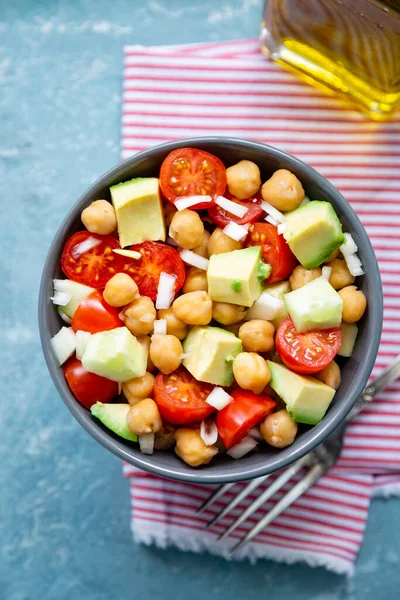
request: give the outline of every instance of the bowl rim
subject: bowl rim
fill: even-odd
[[[298,158],[270,145],[238,138],[223,136],[206,136],[169,141],[144,150],[119,163],[94,182],[75,202],[62,221],[54,236],[45,260],[40,284],[38,314],[40,337],[46,364],[56,389],[69,410],[82,427],[99,443],[121,459],[138,468],[158,476],[183,482],[196,483],[219,484],[248,480],[271,473],[286,467],[311,451],[328,437],[344,420],[366,385],[376,359],[381,336],[383,315],[383,298],[380,274],[375,254],[368,236],[356,213],[335,186],[312,167]],[[95,420],[85,418],[82,408],[70,391],[53,356],[45,318],[48,310],[48,280],[53,256],[59,252],[59,239],[68,228],[76,207],[89,197],[97,187],[106,185],[108,181],[137,162],[142,161],[161,151],[168,152],[181,147],[196,147],[201,145],[238,146],[244,149],[252,149],[288,163],[299,171],[307,171],[314,182],[334,197],[340,208],[340,212],[349,215],[359,223],[359,229],[364,240],[368,263],[368,275],[377,291],[373,311],[369,316],[375,326],[370,348],[361,364],[358,384],[350,396],[342,400],[340,408],[334,416],[322,420],[313,438],[295,448],[291,446],[270,457],[266,466],[261,465],[252,467],[235,468],[233,475],[228,468],[225,473],[207,473],[207,466],[199,470],[194,468],[188,472],[184,467],[170,468],[152,463],[152,456],[142,455],[134,456],[126,449],[125,440],[117,439],[101,428]],[[235,461],[235,465],[240,465],[240,461]]]

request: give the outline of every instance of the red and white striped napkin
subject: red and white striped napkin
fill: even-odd
[[[262,54],[256,40],[163,47],[127,46],[125,52],[122,140],[122,158],[168,140],[207,135],[224,135],[245,138],[271,144],[297,156],[317,169],[341,191],[359,215],[373,243],[381,270],[384,294],[384,324],[381,344],[373,375],[377,375],[400,351],[400,116],[389,123],[375,124],[334,97],[327,97],[281,69]],[[382,393],[348,428],[343,453],[338,465],[239,554],[252,560],[263,557],[286,562],[304,561],[313,566],[322,565],[337,572],[350,574],[362,540],[371,498],[375,495],[400,494],[400,383],[396,383]],[[185,550],[204,551],[223,555],[233,542],[232,538],[217,546],[216,537],[233,517],[225,520],[211,532],[204,531],[204,525],[221,506],[218,502],[204,515],[196,517],[194,511],[210,492],[210,486],[186,484],[165,480],[125,465],[124,474],[130,478],[133,535],[137,541],[166,548],[171,544]],[[265,511],[265,507],[236,533],[239,538]],[[235,516],[253,499],[254,495],[234,511]],[[229,493],[235,495],[243,484],[237,484]],[[274,503],[285,489],[273,498]]]

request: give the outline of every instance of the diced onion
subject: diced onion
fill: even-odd
[[[154,321],[154,334],[157,335],[166,335],[167,331],[167,323],[166,319],[159,319]]]
[[[239,225],[231,220],[224,228],[223,231],[226,235],[233,239],[237,241],[241,241],[247,237],[249,225],[245,226]]]
[[[68,279],[53,279],[53,281],[54,291],[67,292],[71,289],[71,281]]]
[[[204,202],[209,203],[213,202],[211,196],[207,195],[196,195],[194,196],[182,197],[178,199],[174,202],[175,208],[179,211],[183,210]]]
[[[156,301],[156,309],[165,309],[169,308],[174,298],[174,289],[176,281],[176,276],[162,271],[160,275],[158,286]]]
[[[232,396],[231,396],[220,387],[215,387],[205,400],[209,405],[213,406],[216,410],[221,410],[230,404],[233,400]]]
[[[227,452],[228,455],[235,459],[241,458],[252,450],[258,445],[257,441],[253,438],[249,436],[245,436],[239,443],[231,447]]]
[[[264,200],[261,204],[262,209],[269,215],[274,218],[274,219],[280,223],[284,223],[287,219],[285,215],[269,203],[265,201]]]
[[[66,324],[71,325],[72,323],[72,319],[61,310],[58,310],[59,314],[62,319]]]
[[[185,249],[180,252],[180,256],[183,261],[188,264],[203,270],[207,271],[209,263],[209,260],[195,253],[190,250]]]
[[[279,221],[278,221],[273,217],[270,215],[268,215],[265,219],[265,221],[271,224],[276,227],[279,225]]]
[[[131,250],[117,249],[113,249],[113,252],[128,258],[131,258],[136,260],[141,258],[142,256],[139,252]]]
[[[218,431],[214,421],[209,420],[207,421],[202,421],[200,425],[200,436],[205,444],[206,446],[210,446],[216,443],[218,438]]]
[[[355,253],[345,257],[345,260],[349,271],[354,277],[359,276],[364,274],[364,270],[363,270],[361,261],[356,253]]]
[[[75,332],[69,327],[62,327],[58,333],[50,340],[51,345],[57,360],[60,366],[70,358],[76,349]]]
[[[70,301],[72,297],[69,293],[63,291],[55,290],[54,295],[51,299],[53,303],[54,304],[60,306],[66,306]]]
[[[303,206],[311,201],[310,200],[307,196],[304,196],[303,200],[302,201],[299,206],[299,207]]]
[[[83,355],[86,349],[86,347],[91,336],[89,332],[81,330],[78,330],[75,335],[76,347],[76,356],[78,360],[82,360]]]
[[[101,244],[103,240],[90,236],[84,241],[77,244],[72,248],[71,252],[72,258],[76,259],[83,254],[88,251]]]
[[[154,442],[155,434],[153,433],[146,433],[148,434],[143,434],[138,437],[139,444],[140,448],[140,451],[145,454],[149,454],[149,455],[153,454],[154,448]]]
[[[357,252],[358,248],[355,242],[350,233],[344,233],[345,240],[344,244],[341,245],[339,249],[344,257],[349,256]]]
[[[258,427],[254,427],[248,431],[248,436],[249,436],[258,442],[262,442],[265,440],[264,439],[259,428]]]
[[[240,218],[244,217],[248,210],[248,208],[244,206],[230,200],[222,196],[217,196],[214,202],[224,210]]]
[[[183,353],[178,357],[182,360],[183,360],[189,357],[191,355],[188,353]]]
[[[256,302],[252,306],[246,313],[246,320],[259,319],[267,320],[271,320],[275,318],[280,310],[283,308],[283,301],[274,297],[267,292],[263,292]]]
[[[322,268],[322,277],[329,281],[330,275],[331,277],[332,267],[326,266],[325,266],[323,267]]]
[[[277,231],[279,235],[283,235],[286,232],[287,228],[287,223],[279,223],[277,227]]]

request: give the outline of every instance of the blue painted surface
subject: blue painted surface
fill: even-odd
[[[74,421],[58,397],[46,371],[39,344],[36,321],[37,292],[42,263],[58,224],[71,203],[102,173],[118,162],[122,63],[122,50],[125,43],[161,44],[243,38],[257,35],[261,10],[261,0],[227,0],[217,4],[212,0],[80,0],[0,0],[0,167],[1,235],[0,268],[2,321],[0,439],[0,597],[5,600],[98,600],[166,597],[181,599],[225,598],[229,595],[234,600],[266,598],[317,600],[390,600],[398,597],[400,565],[399,543],[400,517],[398,500],[373,501],[366,537],[352,582],[327,572],[298,565],[287,567],[269,562],[232,564],[217,558],[135,546],[130,539],[128,485],[121,475],[120,462],[95,443]]]

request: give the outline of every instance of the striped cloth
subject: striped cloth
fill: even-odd
[[[347,106],[340,99],[323,95],[282,70],[261,54],[257,40],[168,47],[127,46],[125,56],[122,137],[122,158],[168,140],[214,134],[241,137],[271,144],[297,156],[317,169],[341,191],[359,215],[373,243],[381,270],[384,294],[384,324],[381,344],[373,375],[377,375],[400,351],[400,117],[389,123],[376,124]],[[323,565],[337,572],[350,574],[362,540],[371,496],[400,494],[400,382],[386,390],[349,426],[342,455],[338,465],[239,554],[252,560],[262,557],[288,562],[302,560],[311,565]],[[222,505],[219,501],[204,515],[197,517],[193,511],[210,492],[210,486],[178,483],[141,472],[129,465],[124,465],[124,472],[131,482],[132,530],[136,540],[165,547],[172,545],[187,550],[225,554],[234,539],[216,545],[215,538],[232,519],[225,520],[211,532],[204,532],[204,525]],[[265,507],[237,532],[239,538],[265,511]],[[253,499],[253,495],[234,511],[235,516]],[[243,484],[237,484],[227,496],[236,494]]]

